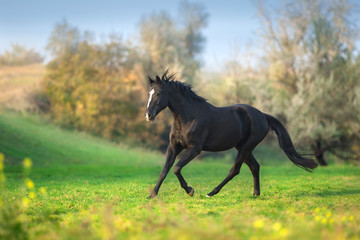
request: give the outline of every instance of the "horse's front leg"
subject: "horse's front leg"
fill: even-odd
[[[166,155],[166,159],[165,164],[160,175],[156,185],[148,198],[149,199],[153,198],[157,196],[159,190],[162,183],[166,177],[170,169],[173,165],[177,155],[180,153],[181,149],[182,148],[177,147],[170,143],[167,149]]]
[[[181,169],[193,159],[198,155],[199,155],[201,151],[200,148],[196,147],[192,147],[186,151],[174,168],[174,173],[177,177],[180,183],[181,187],[185,190],[188,195],[193,196],[194,194],[194,189],[190,186],[188,186],[187,182],[186,182],[181,173]]]

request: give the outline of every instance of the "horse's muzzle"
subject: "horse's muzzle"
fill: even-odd
[[[154,117],[149,113],[148,112],[145,114],[145,118],[147,122],[149,122],[154,121]]]

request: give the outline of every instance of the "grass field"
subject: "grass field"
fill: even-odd
[[[204,196],[223,180],[231,166],[230,159],[206,159],[192,162],[183,169],[184,177],[195,190],[195,197],[189,197],[180,187],[177,179],[173,174],[169,174],[162,187],[158,198],[151,200],[145,199],[156,182],[165,158],[158,152],[118,145],[81,133],[66,131],[48,123],[42,118],[31,116],[22,116],[7,112],[0,112],[0,150],[5,156],[3,172],[6,178],[0,177],[1,192],[0,211],[0,239],[193,239],[360,239],[360,168],[348,165],[334,165],[324,168],[318,168],[311,174],[293,165],[289,161],[283,162],[284,156],[266,146],[261,146],[256,155],[263,163],[261,170],[261,184],[262,196],[252,197],[252,175],[245,164],[242,168],[240,175],[233,179],[218,195],[209,199]],[[32,159],[32,167],[28,159],[23,166],[23,160],[28,157]]]

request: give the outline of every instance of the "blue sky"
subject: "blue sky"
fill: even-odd
[[[34,48],[43,54],[48,38],[56,23],[64,19],[81,30],[88,30],[94,33],[98,37],[105,36],[111,33],[119,33],[127,39],[134,37],[138,29],[138,25],[142,16],[157,11],[164,10],[176,17],[180,0],[157,0],[149,1],[143,0],[121,1],[104,0],[100,1],[88,0],[64,0],[60,1],[44,0],[0,0],[0,53],[9,48],[11,43],[16,43]],[[243,52],[247,47],[257,46],[256,32],[259,27],[259,22],[256,16],[256,1],[246,0],[201,0],[195,1],[189,0],[189,2],[198,2],[203,4],[209,13],[209,22],[204,34],[207,40],[202,58],[204,67],[209,68],[215,68],[220,66],[223,61],[233,56],[235,47]]]

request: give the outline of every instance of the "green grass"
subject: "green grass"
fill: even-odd
[[[164,156],[157,152],[117,145],[101,139],[84,134],[63,130],[34,116],[21,116],[7,112],[2,112],[0,118],[0,149],[6,156],[4,173],[7,179],[0,194],[3,203],[0,207],[0,239],[27,237],[31,239],[125,239],[129,238],[140,239],[317,239],[359,239],[360,229],[360,168],[348,165],[334,165],[324,168],[318,168],[311,174],[283,161],[284,156],[267,145],[261,145],[256,156],[264,162],[261,169],[261,185],[262,195],[256,198],[252,197],[252,177],[247,165],[243,166],[240,174],[227,184],[219,194],[209,199],[204,196],[223,180],[231,166],[231,158],[227,155],[222,159],[208,158],[202,161],[193,161],[183,169],[183,176],[195,190],[195,197],[189,197],[180,187],[176,177],[170,172],[162,187],[158,198],[151,200],[145,199],[156,182],[162,167]],[[20,164],[25,157],[30,157],[34,164],[30,171],[25,169]],[[29,189],[24,182],[26,177],[35,183],[35,189]],[[30,192],[37,194],[34,199],[29,196]],[[46,187],[46,193],[41,192],[42,187]]]

